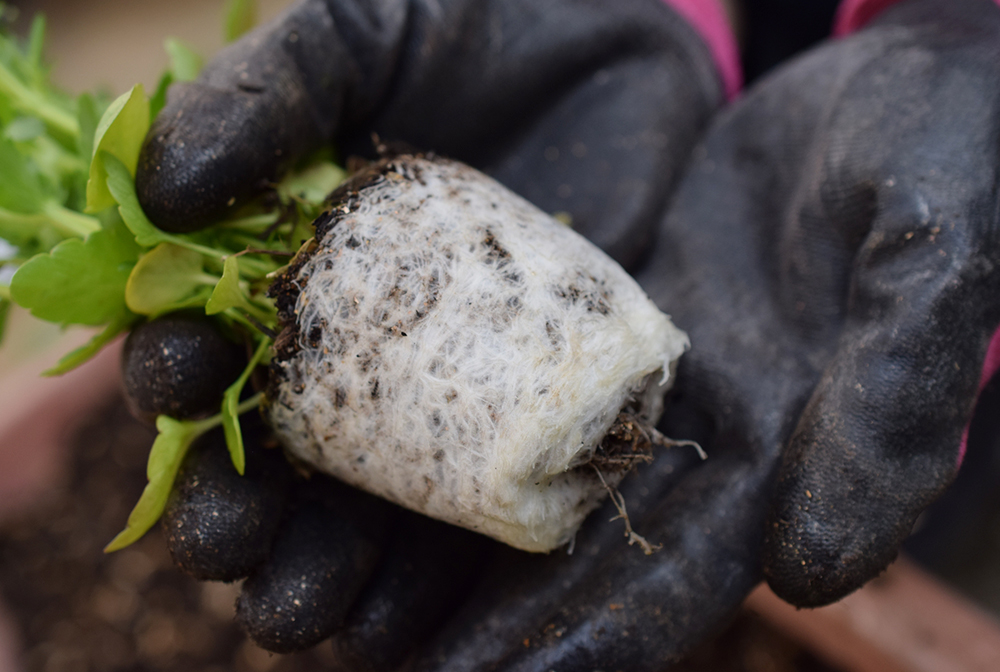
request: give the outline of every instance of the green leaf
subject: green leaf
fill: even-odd
[[[254,27],[257,21],[257,8],[255,0],[229,0],[225,8],[224,37],[224,42],[228,43],[234,41]]]
[[[278,193],[285,198],[292,198],[301,200],[311,203],[322,203],[331,192],[347,178],[347,172],[330,161],[320,161],[299,172],[291,174],[278,185]]]
[[[190,299],[207,284],[211,286],[217,279],[213,276],[208,276],[203,270],[203,256],[197,253],[170,243],[162,243],[141,257],[132,270],[125,287],[125,303],[132,312],[145,315],[161,314]]]
[[[28,158],[20,153],[15,145],[8,139],[0,137],[0,206],[13,212],[28,214],[40,212],[46,199],[37,171]]]
[[[238,401],[246,382],[266,353],[270,345],[270,339],[264,338],[260,343],[249,363],[240,376],[224,393],[221,411],[221,416],[227,447],[233,464],[239,474],[243,476],[245,469],[245,456],[239,419]]]
[[[240,287],[238,258],[234,255],[225,259],[223,273],[206,305],[206,314],[211,315],[219,313],[231,308],[239,308],[253,312],[254,308],[250,304],[242,288]]]
[[[221,423],[221,415],[198,421],[180,421],[161,414],[156,423],[159,433],[150,452],[147,468],[148,483],[135,507],[129,516],[126,528],[105,547],[105,552],[112,552],[126,547],[141,538],[157,521],[161,515],[181,464],[192,443],[199,437]],[[241,414],[259,405],[263,395],[259,393],[237,406],[236,413]]]
[[[121,333],[125,331],[136,319],[135,315],[127,311],[124,311],[118,315],[99,333],[82,346],[68,353],[59,360],[55,366],[43,372],[42,375],[48,377],[61,375],[76,368],[89,360]]]
[[[45,37],[46,27],[46,22],[44,14],[38,13],[33,18],[29,34],[29,38],[26,53],[26,59],[30,66],[36,71],[41,68],[41,63]]]
[[[228,387],[222,397],[222,429],[226,436],[226,447],[229,451],[229,457],[232,461],[237,473],[241,476],[246,468],[246,456],[243,451],[243,433],[240,428],[239,400],[244,388],[271,344],[271,340],[266,338],[261,341],[246,367],[233,384]]]
[[[103,115],[96,129],[87,190],[87,212],[94,213],[115,205],[115,200],[108,188],[104,164],[106,155],[114,156],[125,166],[130,176],[134,176],[140,150],[150,123],[149,103],[142,86],[138,84],[111,104]]]
[[[77,116],[80,132],[77,142],[77,151],[81,157],[93,157],[94,140],[100,118],[95,100],[89,93],[83,93],[77,99]]]
[[[148,482],[138,502],[128,517],[126,528],[105,547],[104,552],[112,552],[128,546],[143,536],[157,521],[162,514],[172,486],[184,457],[194,440],[214,425],[206,425],[206,421],[194,422],[176,420],[167,416],[162,415],[157,418],[156,425],[159,432],[151,449],[147,466]]]
[[[150,100],[150,121],[152,122],[166,104],[167,92],[174,79],[173,75],[170,71],[166,71],[161,77],[158,83],[156,90]]]
[[[124,163],[115,156],[110,154],[102,154],[101,159],[106,175],[106,185],[112,197],[113,201],[118,203],[121,216],[126,225],[134,235],[137,243],[145,247],[150,247],[165,242],[170,242],[170,235],[156,228],[146,216],[139,203],[136,195],[133,176]]]
[[[126,310],[124,299],[125,286],[139,251],[128,231],[121,224],[91,233],[85,240],[75,239],[65,240],[48,253],[34,256],[18,269],[11,281],[11,293],[15,302],[31,311],[35,316],[48,321],[65,324],[99,325],[107,323]]]
[[[203,65],[203,59],[189,44],[174,38],[167,38],[163,44],[170,58],[170,71],[175,81],[192,81],[196,79]]]
[[[37,138],[45,133],[45,125],[41,120],[35,117],[18,117],[6,126],[3,131],[5,137],[15,142],[26,142]]]

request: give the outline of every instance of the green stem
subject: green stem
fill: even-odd
[[[124,311],[110,321],[104,329],[92,338],[84,345],[72,351],[60,359],[55,366],[43,372],[42,375],[48,377],[61,375],[79,366],[93,357],[106,345],[112,341],[116,336],[127,329],[138,317],[128,311]]]
[[[80,133],[79,124],[73,115],[55,106],[49,102],[39,93],[28,88],[4,65],[0,63],[0,89],[14,99],[16,106],[38,117],[55,130],[74,139],[78,137]]]
[[[203,255],[216,258],[223,258],[230,254],[228,251],[211,248],[195,243],[176,235],[168,234],[162,234],[162,240],[191,250]]]
[[[42,211],[59,231],[68,235],[84,238],[91,233],[101,229],[101,224],[96,218],[73,211],[53,201],[47,201],[43,206]]]
[[[235,308],[228,308],[219,315],[224,315],[230,319],[246,328],[251,333],[260,333],[256,325],[255,325]]]
[[[8,237],[13,229],[25,238],[30,238],[40,229],[46,226],[50,226],[57,230],[63,237],[76,237],[85,238],[88,234],[100,229],[101,225],[97,219],[79,213],[64,207],[53,201],[48,201],[42,207],[42,212],[30,214],[14,212],[0,207],[0,224],[8,230]]]
[[[272,261],[251,258],[247,255],[240,256],[240,264],[241,276],[251,280],[255,280],[266,275],[280,266]]]
[[[221,413],[199,421],[192,422],[192,428],[195,438],[216,427],[222,424],[222,417]],[[236,410],[236,415],[241,415],[260,405],[264,395],[263,391],[258,393],[249,398],[237,405]]]
[[[259,233],[266,230],[276,222],[278,217],[277,213],[265,213],[263,214],[250,216],[222,222],[217,225],[220,229],[232,229],[252,233]]]
[[[247,299],[241,307],[248,313],[265,325],[274,322],[276,315],[272,307],[270,310],[264,308],[254,303],[252,299]]]
[[[218,276],[207,273],[200,273],[192,277],[196,280],[202,284],[214,287],[218,283],[221,278]]]
[[[11,301],[11,297],[10,288],[8,285],[0,285],[0,300]]]

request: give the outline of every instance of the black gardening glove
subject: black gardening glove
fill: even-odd
[[[701,440],[710,459],[694,466],[677,463],[687,457],[673,450],[625,479],[624,492],[634,527],[662,549],[649,558],[622,544],[598,512],[584,525],[572,557],[513,558],[492,567],[477,591],[420,660],[419,670],[662,670],[697,633],[708,634],[761,576],[784,598],[802,607],[833,602],[878,574],[892,560],[919,513],[945,489],[957,471],[963,430],[972,415],[987,350],[1000,319],[1000,246],[997,139],[1000,135],[1000,10],[989,0],[907,0],[890,9],[854,37],[822,47],[770,77],[716,122],[682,182],[649,261],[636,275],[647,290],[691,337],[661,429],[670,435]]]
[[[771,76],[719,120],[689,170],[651,265],[641,275],[646,287],[689,333],[694,347],[682,362],[677,386],[685,401],[713,414],[717,437],[711,461],[756,461],[755,474],[777,468],[763,545],[763,573],[776,593],[800,607],[834,602],[879,573],[893,558],[921,511],[946,488],[958,469],[963,432],[973,412],[989,343],[1000,323],[1000,252],[997,137],[1000,130],[1000,9],[991,0],[905,0],[885,11],[854,37],[823,46]],[[755,506],[750,496],[739,507]]]
[[[629,268],[645,258],[679,172],[710,116],[722,101],[722,88],[710,54],[695,31],[660,0],[577,1],[479,0],[360,2],[314,0],[297,5],[288,14],[224,51],[195,83],[173,87],[168,104],[154,124],[139,162],[137,186],[144,209],[157,224],[172,231],[191,231],[213,222],[277,179],[283,169],[326,142],[334,141],[343,155],[373,155],[372,134],[468,162],[489,173],[548,212],[568,212],[575,227]],[[553,576],[557,587],[595,566],[594,544],[624,549],[621,525],[598,525],[580,537],[591,545],[566,570],[562,551],[546,559],[526,555],[467,532],[409,514],[317,475],[304,482],[273,460],[265,439],[249,438],[247,477],[235,475],[217,438],[208,440],[186,463],[163,520],[177,562],[198,578],[230,580],[249,574],[238,607],[238,619],[258,643],[277,652],[301,649],[332,635],[338,657],[351,669],[393,669],[438,627],[490,565],[536,577]],[[666,488],[665,473],[694,456],[681,451],[647,472],[647,502]],[[716,614],[710,610],[692,628],[679,627],[665,646],[675,647],[699,635]],[[534,622],[504,628],[487,654],[535,631]],[[724,602],[728,605],[747,587],[741,584]],[[694,606],[677,604],[670,613],[685,613]]]

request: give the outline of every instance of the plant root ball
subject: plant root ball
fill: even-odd
[[[181,314],[173,314],[140,325],[131,332],[125,342],[122,355],[122,372],[127,404],[133,416],[143,421],[154,422],[157,415],[164,414],[179,419],[205,416],[218,412],[223,392],[239,375],[247,360],[239,347],[225,338],[207,318]]]
[[[276,346],[266,412],[273,429],[291,454],[321,471],[414,510],[477,531],[526,551],[548,551],[567,542],[607,492],[590,463],[598,444],[626,405],[640,422],[656,423],[675,362],[689,343],[624,270],[591,243],[486,176],[462,164],[438,158],[402,156],[379,163],[334,193],[332,209],[318,221],[315,241],[273,286],[283,327]],[[613,486],[628,470],[604,475]]]

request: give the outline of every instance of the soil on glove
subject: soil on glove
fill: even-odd
[[[108,556],[101,549],[121,529],[145,482],[145,462],[155,433],[130,417],[119,399],[76,435],[66,482],[50,494],[48,502],[23,519],[0,528],[0,588],[7,613],[20,630],[24,669],[31,672],[175,671],[180,672],[290,672],[335,669],[330,646],[325,643],[308,652],[294,655],[272,655],[249,642],[232,621],[238,584],[198,583],[173,567],[158,525],[137,544]],[[743,614],[716,639],[701,646],[686,662],[674,668],[675,672],[819,672],[828,670],[754,615]]]

